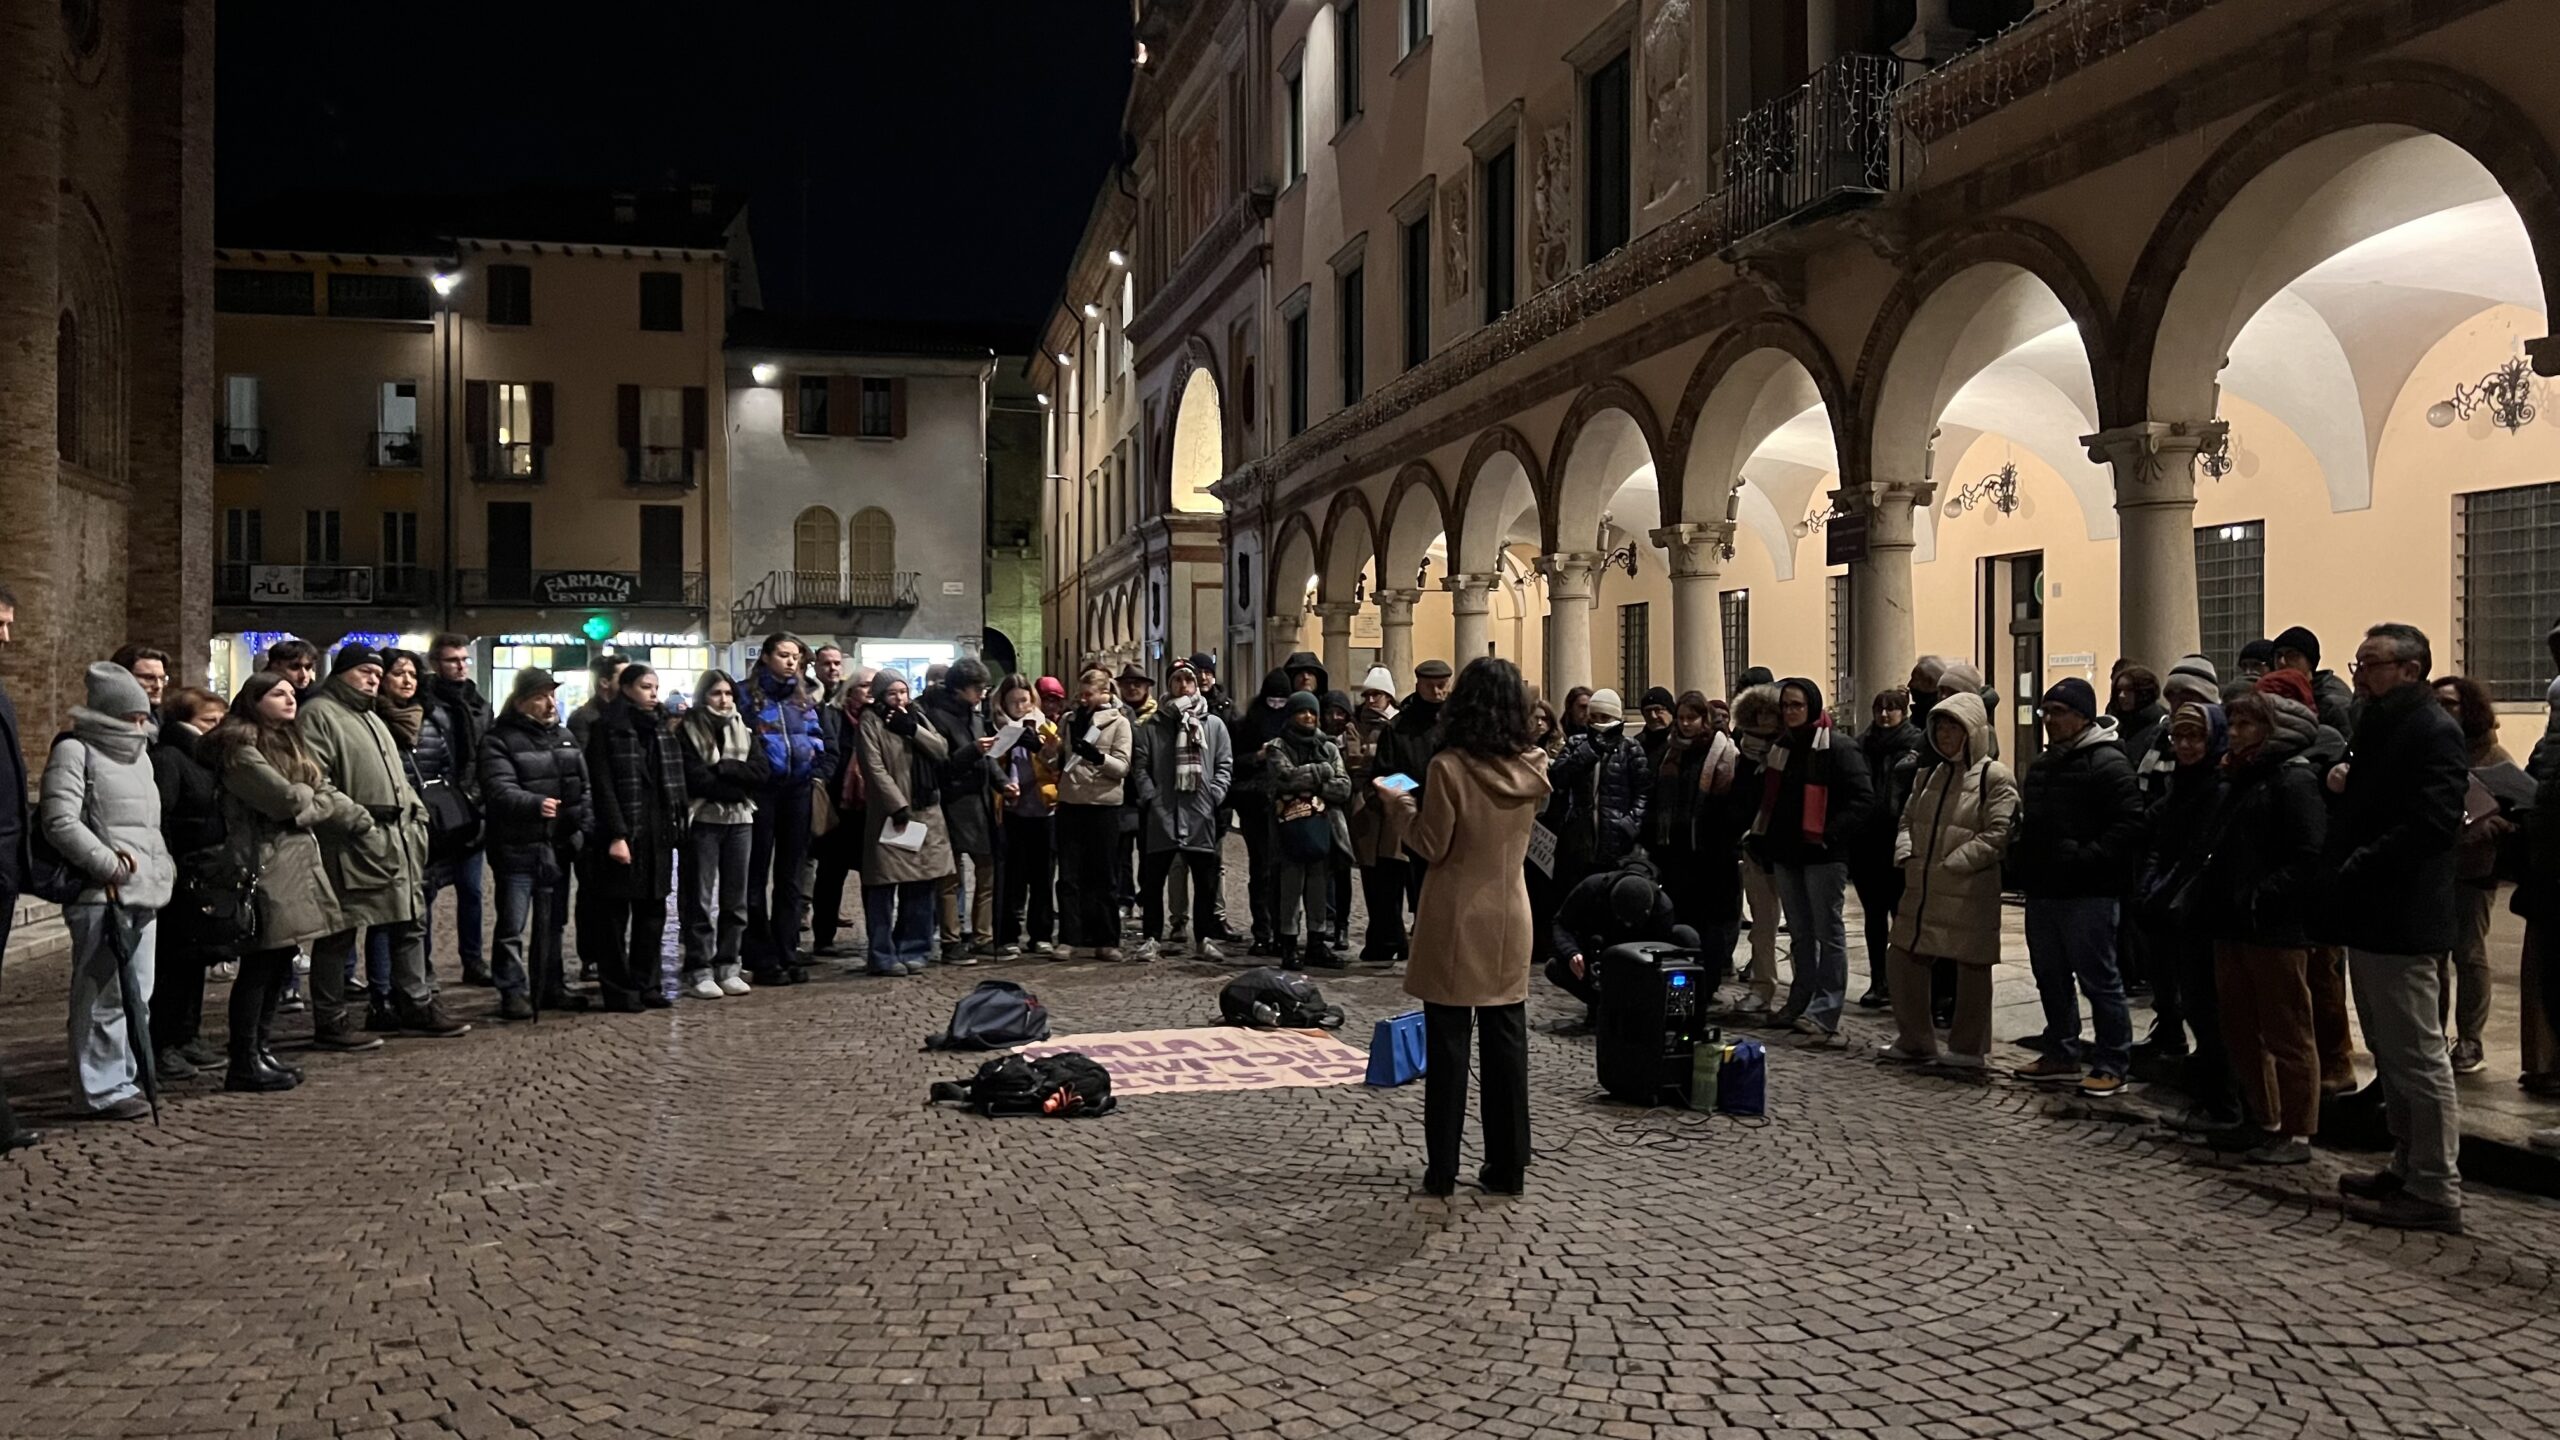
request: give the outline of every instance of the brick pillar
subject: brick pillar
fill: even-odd
[[[63,556],[56,515],[57,485],[56,379],[59,117],[56,82],[61,46],[59,6],[47,0],[0,0],[0,378],[0,564],[0,579],[18,598],[15,644],[0,646],[0,669],[18,708],[31,776],[41,768],[44,749],[60,717],[65,624],[54,596],[68,562]]]
[[[176,658],[176,674],[191,684],[202,680],[207,666],[216,547],[212,523],[213,341],[210,283],[213,264],[213,0],[181,0],[135,12],[139,58],[134,68],[133,223],[123,276],[131,388],[126,472],[134,491],[127,522],[133,559],[127,572],[126,638],[163,647]]]

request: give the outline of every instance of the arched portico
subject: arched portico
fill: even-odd
[[[1651,406],[1633,385],[1614,376],[1582,391],[1562,421],[1548,466],[1540,567],[1547,580],[1548,613],[1545,646],[1545,689],[1550,695],[1593,684],[1590,625],[1605,577],[1604,556],[1651,533],[1664,513],[1659,480],[1663,432]]]
[[[1536,451],[1515,428],[1499,424],[1479,436],[1463,464],[1453,507],[1457,530],[1449,548],[1451,572],[1440,581],[1452,598],[1454,650],[1469,658],[1487,653],[1491,642],[1490,594],[1501,578],[1503,550],[1517,543],[1545,551],[1547,527],[1540,506],[1544,469]]]
[[[1451,521],[1449,496],[1436,471],[1426,460],[1404,466],[1390,485],[1381,521],[1377,596],[1381,623],[1380,663],[1388,669],[1400,686],[1410,684],[1417,657],[1414,653],[1415,607],[1427,602],[1426,576],[1436,549],[1439,569],[1445,574],[1449,567]],[[1471,656],[1445,656],[1458,664]]]

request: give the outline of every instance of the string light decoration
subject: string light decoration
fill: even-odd
[[[2526,360],[2515,357],[2482,378],[2476,385],[2457,385],[2452,396],[2429,407],[2426,419],[2434,428],[2446,428],[2459,420],[2468,421],[2485,408],[2493,424],[2514,434],[2538,416],[2534,377]]]
[[[1988,506],[1995,516],[2013,515],[2020,507],[2019,474],[2015,462],[2005,462],[1997,472],[1984,476],[1959,490],[1944,503],[1941,511],[1949,518],[1959,517],[1981,506]]]
[[[2213,0],[2055,0],[1989,40],[1905,84],[1893,97],[1894,116],[1902,131],[1924,146],[2002,109],[2024,95],[2048,89],[2086,67],[2127,50],[2172,24],[2203,11]]]

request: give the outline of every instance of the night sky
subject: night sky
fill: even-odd
[[[767,308],[972,327],[1003,349],[1026,343],[1051,304],[1098,187],[1116,158],[1132,50],[1128,0],[734,0],[721,4],[634,0],[523,4],[469,0],[433,7],[259,0],[219,8],[218,207],[226,223],[305,191],[466,193],[529,186],[626,187],[709,182],[746,191]]]

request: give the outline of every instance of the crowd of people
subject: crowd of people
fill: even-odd
[[[997,677],[972,657],[913,676],[849,667],[842,650],[769,635],[746,675],[704,672],[690,697],[666,695],[646,663],[599,659],[591,700],[563,716],[551,674],[526,668],[494,707],[470,679],[470,640],[440,634],[422,655],[367,646],[279,642],[231,698],[172,684],[167,655],[136,645],[87,668],[85,697],[52,744],[31,817],[14,712],[0,696],[0,899],[32,889],[47,865],[71,878],[70,1056],[77,1103],[100,1118],[145,1115],[144,1082],[220,1067],[228,1089],[281,1092],[300,1080],[273,1040],[277,1015],[306,1007],[317,1052],[463,1035],[429,961],[437,897],[451,889],[463,983],[494,988],[501,1023],[594,1007],[625,1013],[801,983],[821,956],[896,978],[990,958],[1274,960],[1289,968],[1405,965],[1434,1049],[1429,1189],[1452,1185],[1469,1034],[1482,1036],[1489,1189],[1517,1189],[1527,1154],[1522,1006],[1533,969],[1597,1006],[1612,945],[1662,939],[1742,970],[1726,1018],[1842,1047],[1851,979],[1846,897],[1859,897],[1868,983],[1855,1005],[1892,1014],[1880,1060],[1958,1077],[1987,1075],[2003,904],[2017,895],[2043,1016],[2017,1077],[2112,1096],[2145,1064],[2189,1099],[2173,1124],[2261,1165],[2304,1161],[2326,1097],[2356,1088],[2347,1021],[2352,996],[2397,1141],[2389,1166],[2343,1179],[2352,1212],[2382,1225],[2459,1228],[2455,1075],[2481,1068],[2493,895],[2511,882],[2544,1008],[2560,995],[2560,719],[2522,767],[2504,752],[2484,689],[2435,674],[2426,636],[2390,623],[2369,630],[2344,681],[2300,627],[2248,647],[2229,680],[2192,654],[2161,676],[2120,663],[2105,695],[2073,676],[2036,697],[2040,753],[2003,761],[1996,692],[1970,663],[1926,657],[1851,730],[1814,681],[1751,670],[1731,697],[1575,690],[1550,707],[1503,661],[1422,662],[1408,687],[1379,667],[1345,693],[1313,653],[1292,654],[1239,703],[1206,653],[1147,672]],[[1230,831],[1245,842],[1247,925],[1230,928],[1221,868]],[[232,974],[224,1048],[203,1035],[208,981]],[[2560,1056],[2527,1054],[2527,1088],[2560,1092]],[[859,882],[863,940],[842,941],[844,889]],[[2142,992],[2156,1018],[2137,1041],[2128,996]],[[0,1100],[0,1138],[26,1140]]]

